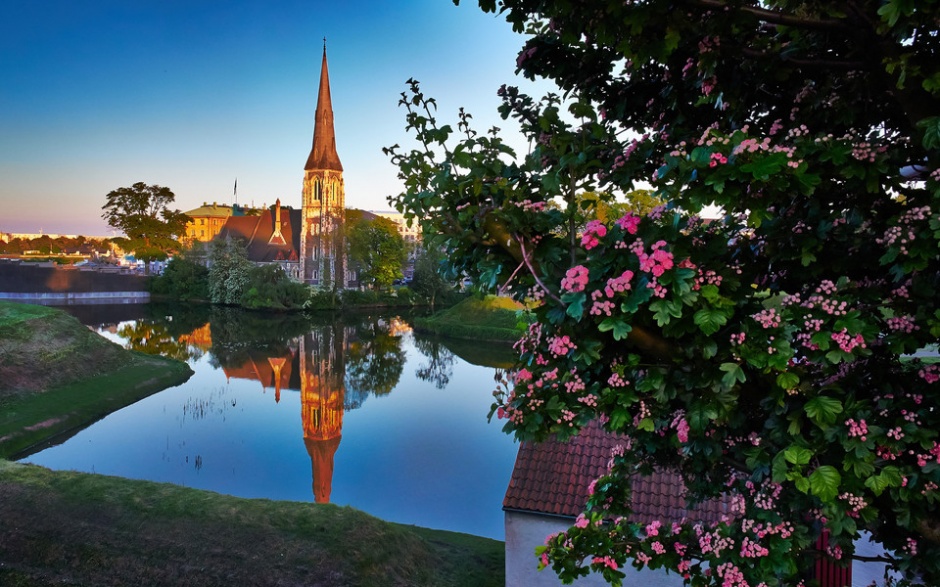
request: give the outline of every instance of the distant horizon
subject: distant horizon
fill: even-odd
[[[116,233],[111,235],[78,233],[70,232],[52,232],[41,230],[36,232],[14,231],[5,230],[0,226],[0,235],[12,235],[13,238],[22,238],[23,235],[29,235],[35,238],[39,238],[43,236],[48,236],[53,239],[60,238],[72,238],[83,237],[87,239],[109,239],[121,236],[124,233],[116,234],[120,231],[108,228],[109,232]],[[400,214],[398,211],[390,207],[383,209],[367,209],[349,206],[346,206],[345,210],[358,210],[368,212],[375,214]],[[221,205],[217,202],[210,203],[205,202],[196,207],[181,211],[185,213],[195,210],[201,207],[212,206],[212,205],[229,208],[234,206],[234,204]],[[276,204],[271,204],[263,206],[257,206],[238,204],[242,208],[250,210],[264,210],[272,207]],[[296,209],[301,209],[297,207],[281,204],[281,208]]]
[[[516,125],[499,118],[497,90],[502,84],[517,85],[540,96],[548,82],[533,83],[515,76],[516,57],[525,40],[500,17],[484,13],[471,1],[455,7],[451,0],[407,0],[393,5],[373,0],[351,2],[239,0],[220,9],[200,3],[106,0],[83,6],[66,0],[52,0],[42,4],[18,3],[8,7],[0,27],[0,71],[6,82],[0,101],[0,233],[107,235],[113,231],[100,217],[107,192],[139,182],[168,187],[177,197],[171,207],[186,212],[206,202],[234,203],[233,183],[238,180],[238,203],[300,205],[304,163],[310,150],[323,41],[326,36],[338,153],[343,164],[347,206],[367,210],[390,209],[386,198],[401,191],[402,185],[381,147],[412,145],[398,101],[409,77],[420,80],[424,91],[438,100],[441,123],[454,124],[460,107],[471,113],[479,133],[496,126],[512,130]],[[521,153],[528,147],[517,131],[506,138]]]

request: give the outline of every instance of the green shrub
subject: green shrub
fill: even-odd
[[[194,261],[178,255],[169,262],[162,275],[155,277],[151,282],[150,288],[152,294],[178,300],[207,300],[209,296],[209,270],[200,262]]]

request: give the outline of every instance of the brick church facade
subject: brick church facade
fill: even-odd
[[[291,278],[306,284],[326,289],[342,289],[355,285],[355,276],[348,266],[344,236],[345,210],[345,192],[342,166],[336,149],[334,125],[326,51],[324,42],[312,146],[304,168],[301,209],[297,210],[281,206],[280,201],[256,216],[230,216],[219,234],[220,238],[238,238],[246,243],[249,260],[256,263],[279,263]]]

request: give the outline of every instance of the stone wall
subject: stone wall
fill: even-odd
[[[5,260],[0,260],[0,299],[62,301],[66,303],[76,301],[106,300],[121,302],[131,300],[145,303],[149,299],[148,277],[126,273],[117,268],[84,269],[72,266],[62,267]]]

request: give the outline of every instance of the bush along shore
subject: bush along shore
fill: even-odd
[[[521,314],[522,305],[509,298],[489,295],[483,297],[471,296],[450,307],[424,318],[416,318],[414,323],[417,330],[454,338],[469,339],[480,341],[515,343],[525,332],[528,324]]]
[[[60,310],[0,301],[0,520],[0,585],[17,587],[57,585],[124,585],[211,586],[215,585],[414,586],[495,586],[504,584],[503,542],[479,537],[388,523],[348,507],[239,498],[166,484],[47,469],[4,460],[78,429],[112,411],[166,387],[185,381],[193,373],[185,363],[127,351],[93,333]]]

